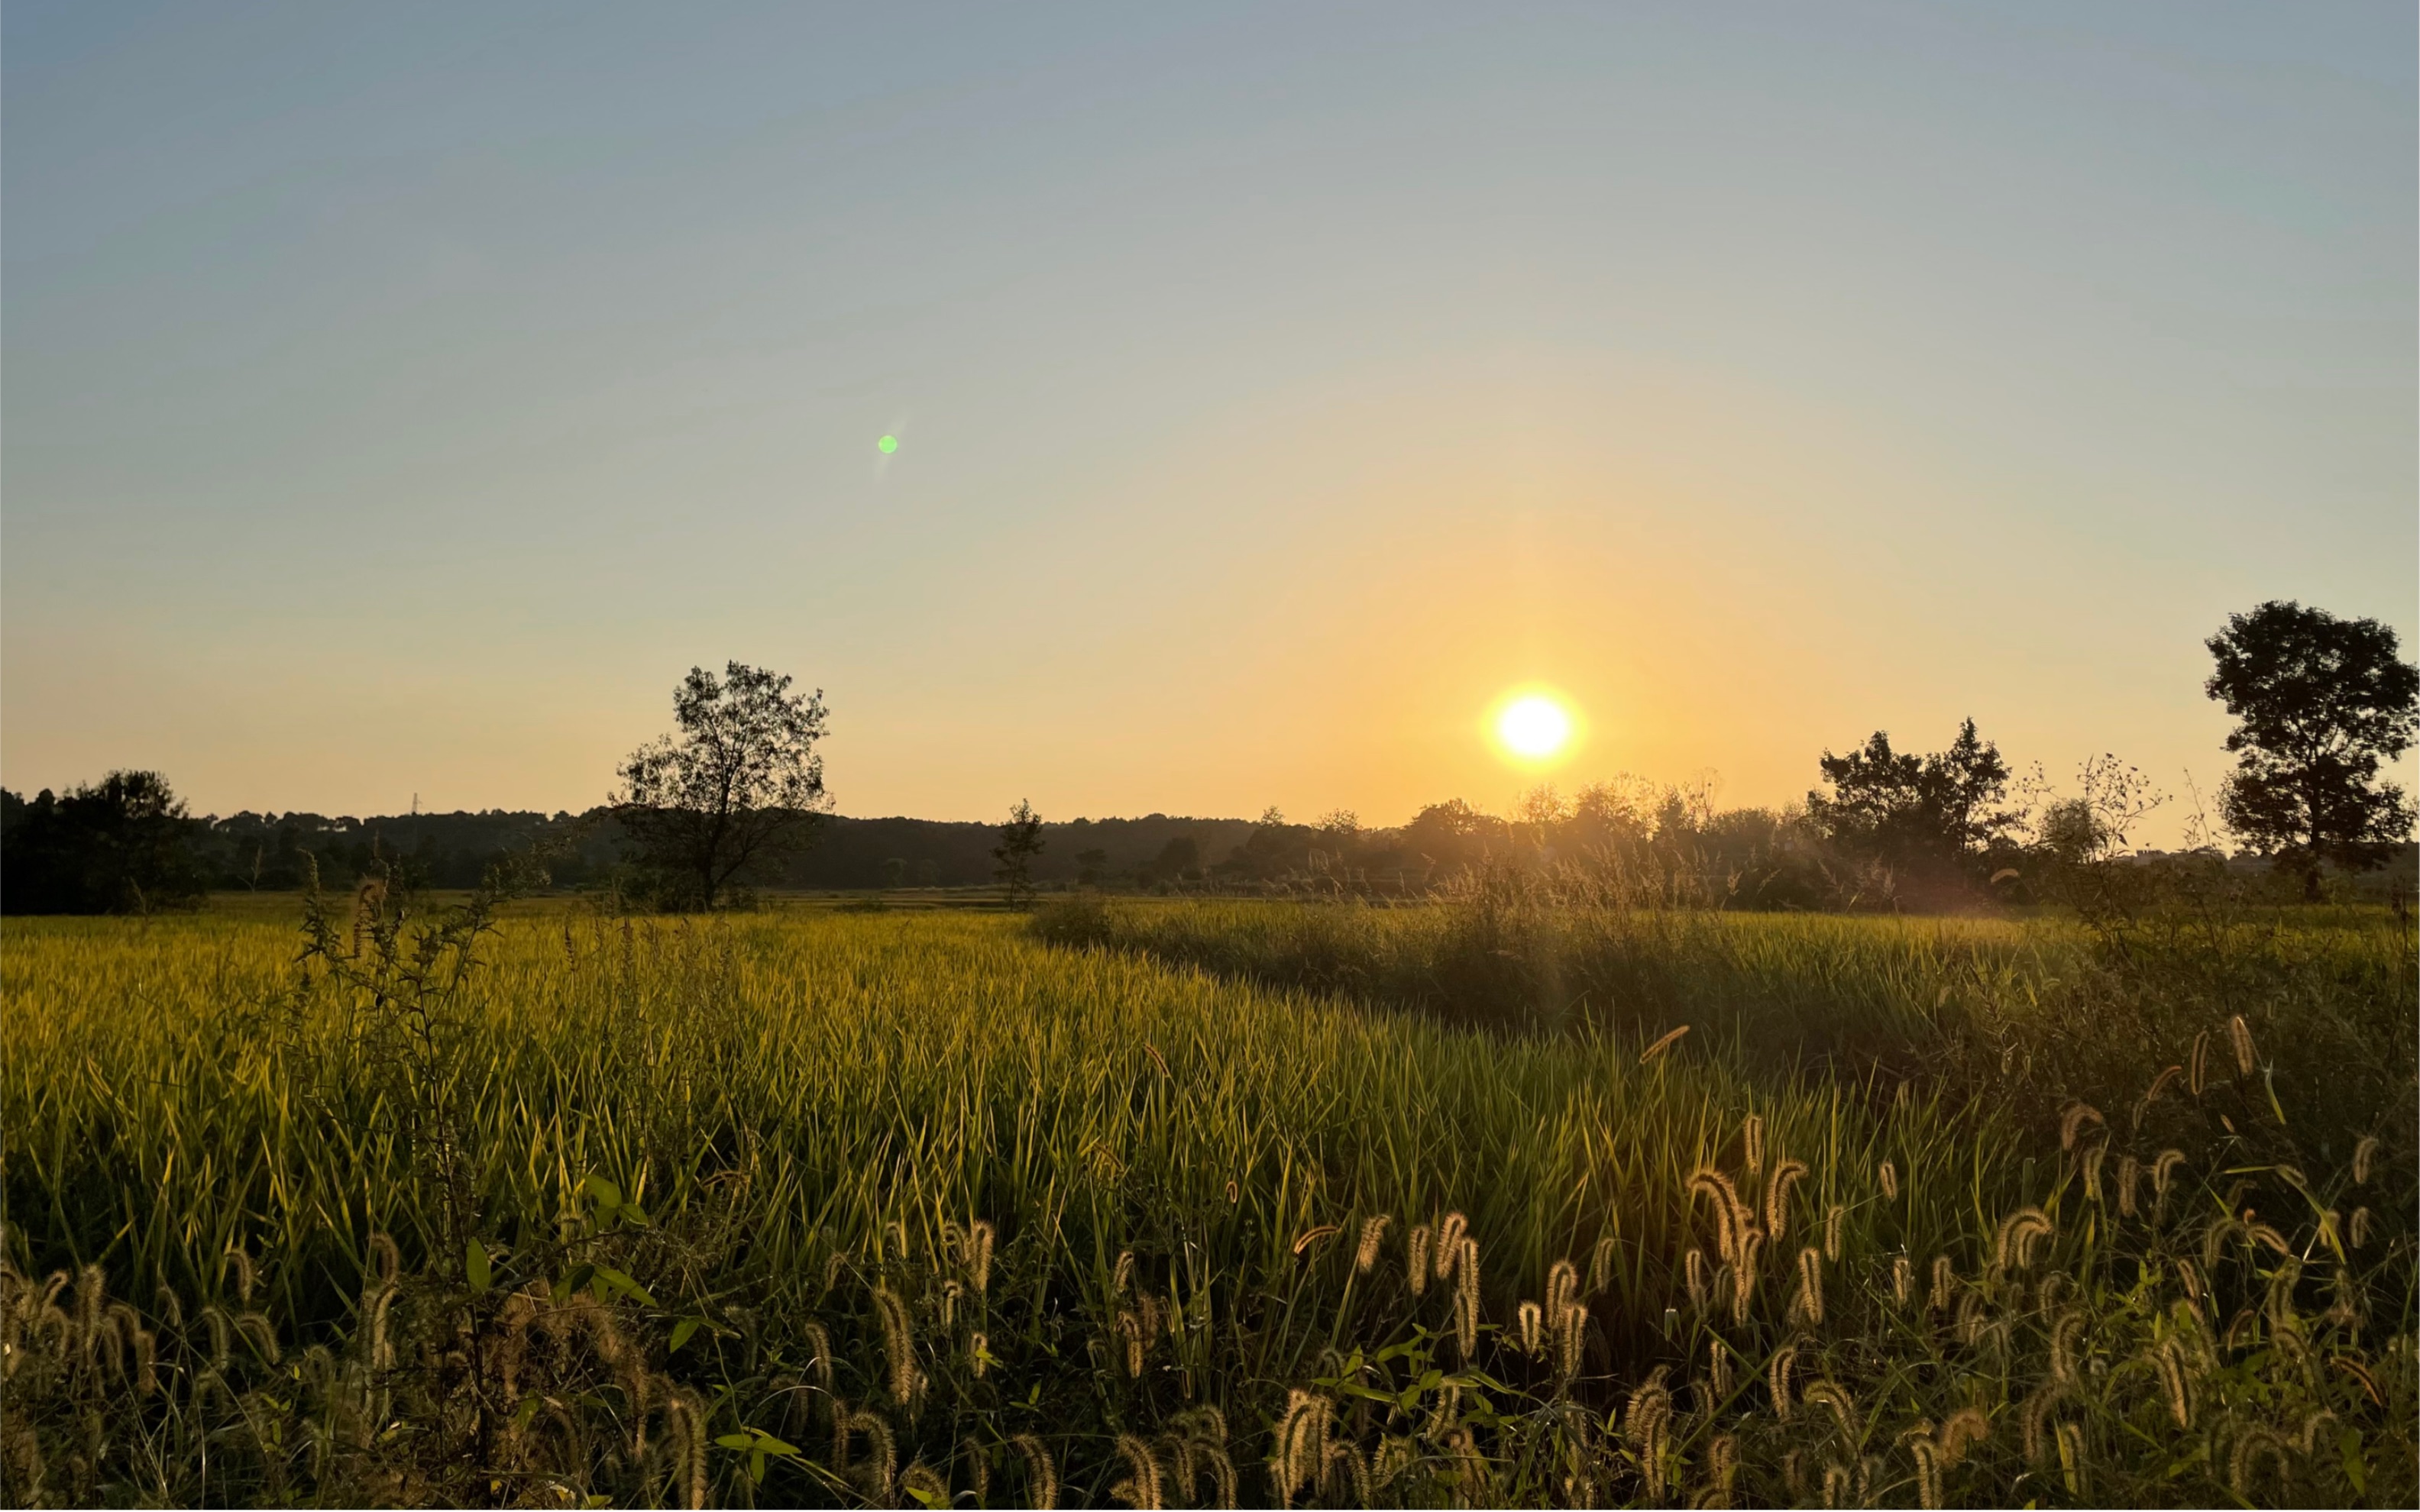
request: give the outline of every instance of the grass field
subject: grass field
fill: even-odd
[[[2409,1504],[2415,1493],[2412,935],[2381,911],[2155,920],[2113,933],[2065,922],[1756,918],[1523,906],[1478,900],[1422,909],[1208,903],[1082,906],[1046,915],[805,910],[701,920],[626,919],[533,908],[429,942],[384,904],[330,921],[314,956],[281,904],[165,919],[10,921],[0,963],[0,1129],[7,1210],[5,1467],[10,1502],[1125,1504]]]

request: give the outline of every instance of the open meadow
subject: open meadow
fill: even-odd
[[[1590,906],[1481,888],[1422,906],[1131,902],[1003,913],[803,909],[677,920],[524,904],[497,921],[342,899],[306,930],[285,906],[141,919],[10,920],[0,965],[0,1121],[6,1184],[7,1471],[11,1501],[36,1503],[1109,1504],[2409,1504],[2414,1494],[2413,934],[2385,910],[2288,909],[2103,922],[1730,915]]]

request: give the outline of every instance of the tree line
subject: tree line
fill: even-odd
[[[815,748],[828,721],[821,693],[796,693],[790,677],[733,661],[720,674],[695,668],[674,693],[674,733],[631,753],[609,801],[584,813],[412,814],[363,820],[296,814],[194,819],[159,773],[116,772],[63,794],[0,794],[0,908],[11,913],[143,911],[191,904],[210,888],[271,890],[374,874],[433,887],[472,887],[489,868],[536,858],[555,886],[611,890],[631,903],[680,910],[728,905],[760,887],[952,887],[997,882],[1016,899],[1044,885],[1166,891],[1415,894],[1480,867],[1549,865],[1592,872],[1636,893],[1714,906],[1773,908],[1956,907],[1985,900],[2026,902],[2055,869],[2116,858],[2161,799],[2140,775],[2109,756],[2087,761],[2068,792],[2014,769],[1969,718],[1938,751],[1901,750],[1885,731],[1815,763],[1822,785],[1786,809],[1716,809],[1711,782],[1660,786],[1626,778],[1563,794],[1541,787],[1500,816],[1449,799],[1393,827],[1369,827],[1344,810],[1301,825],[1270,809],[1256,821],[1169,818],[1046,823],[1022,802],[1001,825],[833,816]],[[2412,747],[2420,718],[2420,670],[2403,661],[2392,628],[2281,601],[2229,617],[2207,643],[2214,665],[2205,688],[2237,721],[2225,745],[2237,761],[2195,838],[2213,857],[2221,833],[2316,900],[2328,873],[2360,874],[2410,851],[2412,799],[2380,772]]]

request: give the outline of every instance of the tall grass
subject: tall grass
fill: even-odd
[[[2098,1103],[2140,1095],[2147,1073],[2186,1057],[2196,1036],[2240,1014],[2261,1041],[2266,1082],[2304,1111],[2296,1127],[2318,1154],[2375,1133],[2408,1149],[2420,1038],[2412,923],[2382,909],[2151,909],[2090,924],[2073,918],[1912,918],[1718,912],[1612,905],[1517,873],[1477,877],[1425,906],[1232,902],[1180,905],[1078,900],[1040,915],[1035,933],[1056,944],[1137,954],[1266,986],[1306,988],[1462,1026],[1518,1035],[1614,1033],[1650,1037],[1684,1024],[1764,1078],[1812,1072],[1891,1084],[1915,1076],[1952,1096],[1979,1096],[2043,1129],[2076,1099]]]
[[[431,1028],[397,1037],[393,974],[297,956],[291,930],[213,918],[12,925],[0,962],[0,1162],[5,1162],[8,1495],[12,1502],[217,1500],[1031,1502],[1772,1500],[2409,1498],[2413,1390],[2409,1143],[2379,1151],[2268,1160],[2288,1111],[2222,1036],[2195,1096],[2172,1081],[2143,1119],[2113,1103],[2055,1141],[2032,1136],[1996,1103],[1865,1071],[1778,1075],[1763,1021],[1700,1012],[1746,985],[1870,1002],[1875,1043],[1931,1033],[1903,941],[1829,958],[1776,936],[1745,940],[1705,987],[1665,958],[1700,1026],[1667,1040],[1669,1014],[1576,1019],[1562,1035],[1490,1032],[1116,950],[1051,949],[1001,918],[830,916],[681,922],[518,918],[475,940],[476,968],[418,1001]],[[1273,934],[1280,915],[1201,914],[1159,928]],[[2047,949],[2021,930],[1975,937],[2017,963]],[[2149,1187],[2161,1140],[2189,1136],[2183,1161]]]

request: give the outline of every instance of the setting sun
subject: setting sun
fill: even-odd
[[[1556,755],[1570,742],[1573,725],[1571,714],[1562,703],[1548,695],[1532,693],[1517,697],[1502,708],[1495,721],[1497,739],[1513,755],[1529,760],[1542,760]]]

